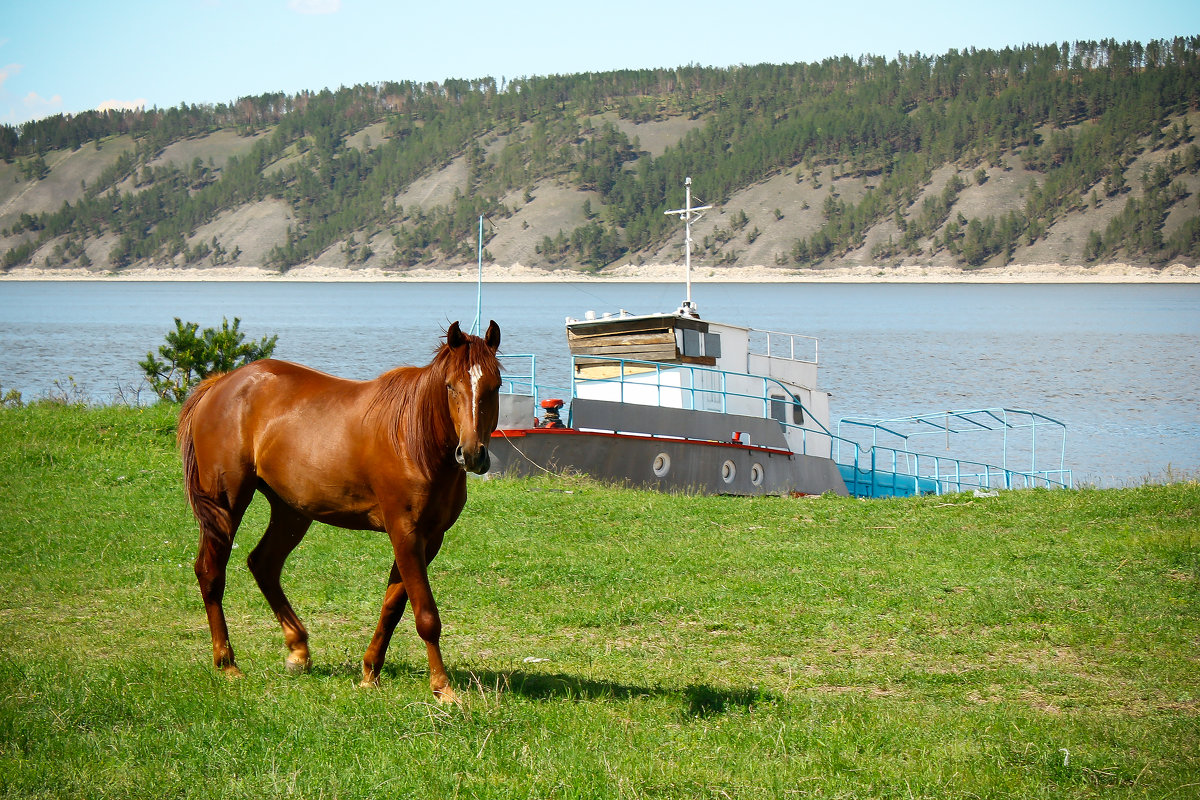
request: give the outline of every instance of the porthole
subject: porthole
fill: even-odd
[[[736,474],[736,466],[732,460],[727,460],[722,464],[721,471],[721,477],[725,484],[730,484],[734,481]]]
[[[661,478],[666,476],[670,470],[671,460],[669,455],[664,452],[656,455],[653,461],[652,468],[655,475]]]
[[[758,463],[753,463],[750,472],[750,482],[756,487],[761,486],[764,476],[764,469],[762,465]]]

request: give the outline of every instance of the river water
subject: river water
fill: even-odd
[[[692,291],[703,318],[819,337],[822,387],[832,393],[832,417],[881,417],[998,406],[1028,408],[1067,423],[1067,462],[1077,482],[1120,487],[1163,477],[1165,472],[1200,473],[1200,286],[1191,285],[697,284]],[[456,319],[467,330],[476,318],[477,288],[465,283],[22,282],[0,281],[0,393],[18,389],[28,401],[71,386],[99,403],[137,395],[149,401],[137,362],[160,345],[175,316],[208,327],[238,316],[248,337],[279,334],[275,355],[348,377],[368,378],[401,363],[426,363],[441,329]],[[683,298],[683,287],[675,284],[485,284],[482,299],[483,324],[494,318],[503,330],[502,353],[537,353],[540,379],[561,386],[570,382],[563,323],[588,311],[647,313],[674,310]]]

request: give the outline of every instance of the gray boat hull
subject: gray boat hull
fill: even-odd
[[[546,473],[579,472],[603,481],[656,490],[753,496],[787,494],[816,495],[831,492],[845,497],[849,494],[834,460],[780,450],[729,443],[654,437],[622,433],[539,428],[499,430],[493,434],[490,447],[492,462],[491,474],[528,476]]]

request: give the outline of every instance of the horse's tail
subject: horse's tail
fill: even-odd
[[[199,468],[196,458],[193,431],[193,418],[197,407],[203,398],[225,374],[207,377],[193,389],[181,409],[177,426],[177,444],[181,456],[185,491],[192,510],[203,530],[211,530],[214,514],[215,509],[212,498],[205,494],[201,486]]]

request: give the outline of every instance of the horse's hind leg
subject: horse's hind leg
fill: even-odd
[[[287,669],[293,672],[305,672],[312,666],[308,643],[308,633],[283,592],[280,581],[283,564],[288,556],[300,542],[312,523],[277,498],[267,493],[271,501],[271,516],[267,529],[259,543],[249,555],[247,562],[250,569],[281,626],[289,653],[286,660]]]
[[[223,608],[223,598],[226,582],[226,571],[235,534],[249,500],[241,498],[215,500],[206,496],[192,497],[201,532],[198,554],[194,566],[208,621],[213,645],[214,665],[232,678],[243,675],[236,665]]]
[[[388,647],[396,626],[402,616],[407,600],[407,595],[396,564],[393,561],[379,622],[363,659],[363,678],[359,686],[366,687],[378,686],[382,667]]]

